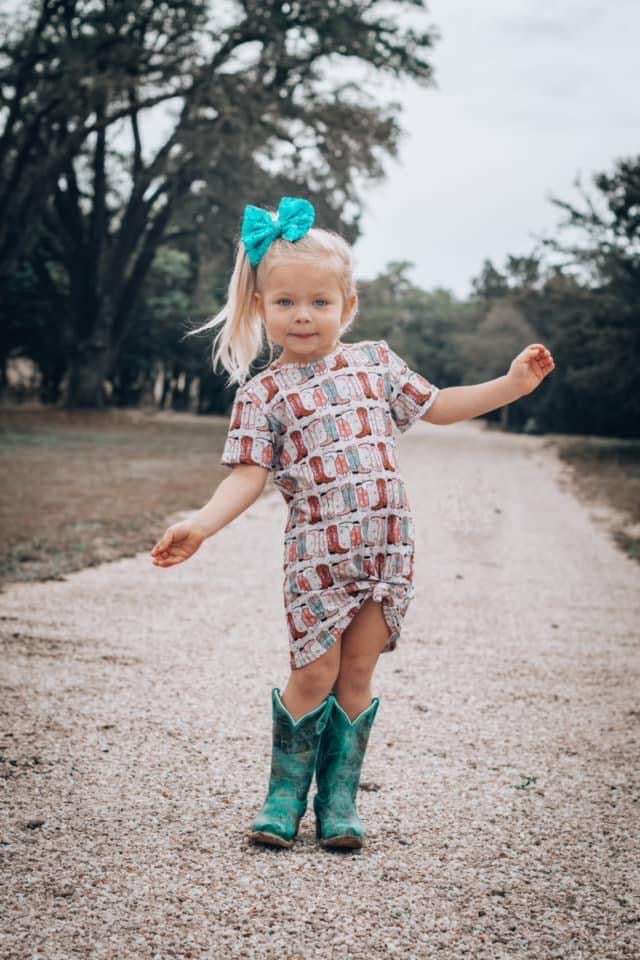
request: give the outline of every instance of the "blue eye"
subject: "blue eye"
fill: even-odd
[[[280,298],[276,301],[278,305],[289,304],[292,302],[289,298],[283,297],[281,298]]]
[[[326,299],[322,298],[317,298],[315,302],[318,304],[323,305],[327,305],[328,303],[328,301]]]

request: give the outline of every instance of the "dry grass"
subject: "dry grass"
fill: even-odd
[[[206,502],[227,471],[218,463],[227,429],[227,419],[136,410],[74,411],[21,406],[0,409],[0,460],[3,478],[0,513],[3,536],[0,552],[0,581],[56,579],[81,568],[150,549],[177,512],[196,509]],[[621,549],[640,560],[640,442],[597,438],[553,436],[548,440],[571,469],[571,482],[576,494],[588,502],[615,507],[624,519],[613,533]]]
[[[23,406],[0,409],[0,460],[3,478],[0,513],[3,536],[0,554],[0,579],[4,581],[56,579],[78,569],[150,549],[177,511],[196,509],[205,503],[228,470],[218,463],[228,425],[226,417],[183,415],[132,410],[72,411]]]
[[[574,437],[557,435],[550,438],[549,442],[569,468],[569,479],[572,491],[586,503],[598,507],[613,508],[617,515],[611,522],[611,534],[621,550],[634,559],[640,561],[640,441],[598,437]]]

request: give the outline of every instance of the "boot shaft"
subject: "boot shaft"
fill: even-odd
[[[363,760],[367,747],[370,733],[380,702],[376,696],[364,711],[352,721],[335,698],[329,718],[319,743],[316,764],[316,775],[319,803],[329,803],[331,794],[337,791],[348,794],[351,800],[355,800],[359,784]]]
[[[335,698],[332,693],[319,705],[295,721],[283,703],[278,688],[272,688],[272,710],[273,714],[272,729],[274,748],[284,755],[291,756],[298,754],[303,754],[311,750],[315,752],[321,735],[327,724]]]
[[[295,720],[284,705],[278,688],[272,688],[272,748],[270,778],[270,791],[280,791],[283,785],[287,785],[287,789],[293,787],[296,796],[305,803],[315,768],[319,743],[331,715],[335,698],[332,693],[317,707]]]

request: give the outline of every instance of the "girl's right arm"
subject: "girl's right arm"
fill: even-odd
[[[239,464],[234,466],[231,473],[221,481],[208,503],[188,519],[170,526],[162,537],[151,550],[151,555],[154,565],[164,567],[172,566],[189,558],[199,547],[206,538],[216,533],[247,509],[263,492],[269,472],[267,468],[249,464]]]

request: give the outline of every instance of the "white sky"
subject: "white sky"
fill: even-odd
[[[559,0],[545,4],[528,0],[430,0],[428,19],[442,34],[432,54],[437,88],[395,87],[394,98],[404,101],[402,125],[406,132],[396,161],[387,161],[387,180],[367,190],[362,237],[355,246],[358,276],[369,279],[393,260],[410,260],[416,265],[411,278],[423,288],[446,287],[465,297],[486,256],[500,267],[507,254],[529,254],[538,235],[552,233],[562,214],[548,199],[551,193],[564,200],[579,201],[572,183],[578,173],[587,187],[593,172],[611,171],[614,159],[640,153],[639,63],[640,5],[636,0],[616,0],[612,4],[590,0]]]

